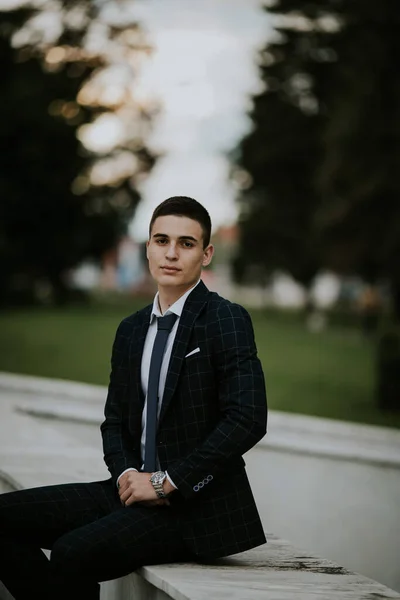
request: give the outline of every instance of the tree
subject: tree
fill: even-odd
[[[321,151],[320,131],[325,117],[319,109],[316,92],[322,93],[326,83],[322,66],[329,65],[330,55],[320,55],[320,47],[328,44],[331,33],[322,27],[298,29],[298,17],[282,21],[276,28],[279,37],[264,49],[260,56],[260,71],[265,90],[254,99],[254,105],[251,115],[254,124],[253,131],[241,142],[239,164],[250,173],[253,185],[242,197],[242,212],[241,223],[242,241],[238,256],[250,263],[263,263],[269,272],[277,268],[288,271],[302,284],[308,287],[322,264],[321,240],[315,228],[314,218],[319,199],[314,183],[315,166],[319,159]],[[293,6],[284,6],[285,2],[278,2],[272,10],[280,13],[293,11]]]
[[[341,273],[357,273],[371,281],[385,277],[392,283],[394,298],[399,297],[400,241],[399,183],[395,174],[399,164],[399,110],[400,78],[396,61],[400,43],[397,33],[400,17],[396,0],[383,0],[378,6],[371,0],[278,0],[270,10],[276,17],[278,38],[262,52],[261,75],[266,88],[255,100],[252,114],[254,129],[241,144],[239,162],[253,177],[253,187],[243,195],[242,244],[240,255],[250,262],[261,260],[269,269],[283,267],[306,285],[319,267],[330,267]]]
[[[98,260],[106,250],[112,248],[126,230],[139,199],[135,184],[138,178],[151,168],[153,160],[144,147],[141,135],[126,137],[113,147],[99,153],[86,147],[79,141],[85,124],[93,126],[100,115],[117,113],[118,104],[102,106],[100,94],[88,93],[99,75],[110,64],[105,55],[87,48],[89,25],[95,18],[95,2],[69,2],[62,15],[62,25],[59,35],[50,41],[37,30],[39,11],[25,9],[0,14],[0,61],[2,76],[2,93],[0,97],[0,150],[2,158],[0,165],[0,281],[3,303],[15,299],[23,291],[23,297],[33,299],[38,282],[51,284],[55,301],[65,301],[68,296],[68,271],[87,258]],[[112,32],[114,40],[120,33],[117,27]],[[122,156],[126,163],[116,169]],[[147,115],[139,115],[144,122]]]
[[[398,4],[395,0],[384,0],[379,3],[360,1],[343,3],[342,25],[335,39],[334,50],[337,56],[334,79],[328,103],[329,117],[324,128],[322,160],[316,174],[316,186],[322,202],[316,219],[325,237],[327,263],[341,273],[356,272],[372,284],[385,278],[391,286],[395,312],[400,319],[400,183],[397,176],[400,165],[400,76],[397,59],[400,49],[398,30],[400,23]]]
[[[278,268],[289,272],[301,283],[308,286],[319,268],[318,242],[313,229],[313,216],[317,200],[312,184],[312,168],[317,157],[316,116],[305,114],[297,107],[281,99],[279,92],[274,90],[255,99],[253,115],[258,127],[242,144],[242,154],[241,165],[252,174],[253,186],[242,198],[241,231],[241,244],[236,260],[236,266],[250,264],[264,266],[267,274]]]

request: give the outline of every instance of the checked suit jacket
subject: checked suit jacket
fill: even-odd
[[[245,309],[210,291],[201,281],[188,296],[179,323],[171,355],[157,431],[157,451],[161,470],[167,470],[178,489],[171,496],[171,510],[176,511],[187,547],[200,557],[216,558],[240,552],[266,542],[264,533],[246,473],[242,455],[257,443],[266,433],[267,408],[264,378],[256,348],[251,320]],[[141,470],[140,444],[142,412],[145,400],[141,385],[141,360],[152,309],[150,305],[121,321],[117,331],[112,352],[110,381],[105,408],[105,419],[101,426],[103,440],[104,458],[114,483],[124,470],[131,467]]]

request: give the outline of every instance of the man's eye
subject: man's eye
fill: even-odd
[[[189,242],[183,242],[184,247],[189,248],[193,247],[193,243]]]
[[[162,238],[158,238],[157,241],[157,243],[161,244],[165,244],[167,240]]]

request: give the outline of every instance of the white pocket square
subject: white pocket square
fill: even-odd
[[[186,355],[185,358],[187,358],[196,353],[200,352],[200,348],[199,347],[195,349]]]

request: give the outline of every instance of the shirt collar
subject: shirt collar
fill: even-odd
[[[153,304],[152,312],[150,318],[150,324],[153,322],[154,318],[158,318],[172,313],[177,315],[179,319],[183,311],[184,305],[189,295],[193,290],[201,281],[200,279],[196,284],[181,296],[163,315],[160,310],[159,305],[159,293],[157,292],[154,299]]]

